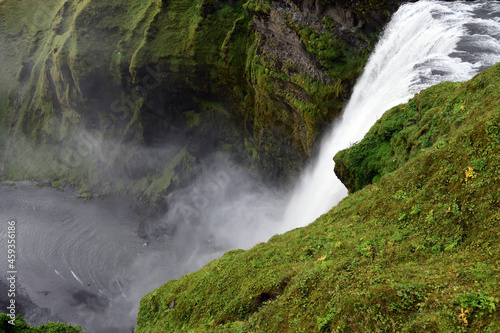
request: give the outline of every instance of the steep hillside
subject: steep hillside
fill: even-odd
[[[500,299],[500,250],[498,246],[500,227],[500,64],[464,83],[443,83],[421,92],[408,103],[389,110],[361,142],[336,156],[338,174],[353,192],[337,206],[310,225],[272,238],[248,251],[231,251],[196,272],[166,284],[142,298],[137,324],[137,332],[430,332],[499,332],[500,313],[497,309]]]
[[[0,146],[3,152],[0,169],[2,179],[25,179],[44,178],[87,185],[87,192],[121,191],[137,195],[153,203],[160,202],[168,189],[180,185],[207,156],[215,152],[225,152],[237,157],[242,164],[262,170],[269,179],[282,182],[297,174],[323,127],[339,113],[381,30],[400,1],[267,1],[263,0],[235,1],[199,0],[98,1],[92,0],[24,1],[7,0],[0,2],[0,73],[3,81],[0,90]]]

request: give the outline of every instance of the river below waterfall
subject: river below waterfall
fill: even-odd
[[[227,173],[228,184],[215,183],[216,193],[205,204],[194,208],[198,214],[187,214],[187,220],[196,216],[198,222],[192,223],[175,215],[186,210],[173,210],[156,220],[144,221],[129,199],[113,197],[83,202],[75,188],[67,187],[62,191],[49,187],[38,187],[29,182],[16,182],[14,186],[0,186],[0,253],[7,253],[7,221],[16,221],[17,255],[16,259],[18,308],[32,325],[52,320],[59,320],[82,326],[88,332],[127,332],[133,327],[140,298],[159,285],[196,269],[230,249],[247,248],[259,241],[264,241],[274,234],[307,224],[330,208],[348,193],[333,174],[332,158],[335,152],[361,139],[375,121],[390,107],[406,101],[422,89],[445,80],[463,81],[500,60],[500,4],[489,2],[458,2],[448,3],[421,1],[417,3],[403,5],[393,17],[356,86],[351,99],[341,119],[332,126],[332,133],[325,137],[319,154],[291,192],[284,193],[251,183],[251,179]],[[204,186],[201,179],[190,189],[180,192],[172,207],[186,207],[185,200]],[[1,259],[0,304],[5,310],[7,260]],[[152,226],[146,238],[141,230],[145,225]]]
[[[113,332],[112,327],[116,327],[116,332],[123,332],[123,325],[133,327],[139,298],[169,279],[177,278],[213,258],[206,250],[190,265],[186,263],[193,252],[186,237],[178,242],[142,238],[138,236],[142,218],[133,208],[133,203],[123,198],[108,198],[104,200],[92,200],[85,202],[79,197],[75,188],[67,187],[62,191],[47,187],[37,187],[34,183],[17,182],[15,186],[0,186],[0,221],[16,221],[17,257],[16,261],[18,294],[17,301],[28,322],[41,322],[45,320],[60,320],[81,325],[89,332]],[[7,232],[0,234],[1,253],[7,253]],[[1,262],[3,272],[8,271],[6,259]],[[7,305],[3,301],[2,308]]]

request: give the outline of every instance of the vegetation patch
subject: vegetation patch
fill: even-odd
[[[0,312],[0,330],[5,333],[85,333],[79,326],[74,326],[56,322],[50,322],[46,324],[43,324],[37,327],[33,326],[29,326],[21,316],[16,316],[14,320],[13,320],[6,314]],[[14,324],[12,326],[12,321]]]

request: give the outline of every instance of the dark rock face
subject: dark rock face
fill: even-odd
[[[287,15],[298,16],[300,21],[308,25],[306,18],[300,11],[286,4],[282,6],[271,9],[269,16],[257,17],[254,19],[256,31],[261,35],[261,49],[263,53],[271,57],[276,57],[282,63],[290,62],[297,65],[297,71],[300,73],[306,73],[317,79],[326,82],[330,79],[323,73],[317,60],[307,51],[298,34],[291,28],[287,25],[286,20]],[[313,22],[318,21],[317,17],[308,17]]]
[[[371,7],[368,3],[360,2],[289,1],[272,1],[268,9],[253,12],[254,29],[259,33],[258,57],[265,62],[267,67],[275,73],[285,73],[285,79],[276,75],[272,77],[272,93],[268,90],[261,94],[259,83],[252,81],[256,90],[256,100],[260,102],[263,94],[268,100],[267,107],[255,111],[257,120],[264,120],[265,126],[254,126],[254,136],[260,149],[259,154],[262,169],[269,170],[269,166],[284,158],[291,162],[279,172],[283,175],[292,175],[299,169],[304,159],[312,153],[313,145],[324,125],[329,123],[341,110],[343,104],[348,98],[355,81],[363,66],[355,67],[353,58],[364,64],[375,40],[389,18],[391,12],[397,10],[398,1],[389,2],[384,6]],[[335,40],[336,44],[330,48],[342,49],[339,56],[329,57],[324,55],[329,47],[323,49],[321,43],[329,40]],[[305,77],[312,80],[324,94],[314,93],[308,80],[294,80],[293,77]],[[306,107],[298,107],[296,100],[302,105],[312,105],[313,113]],[[319,45],[311,46],[313,38],[320,39]],[[343,72],[344,66],[349,68]]]

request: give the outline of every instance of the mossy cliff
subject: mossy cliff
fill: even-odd
[[[98,192],[125,191],[156,203],[172,185],[180,185],[192,168],[213,152],[227,152],[237,157],[243,165],[260,169],[272,180],[285,181],[297,174],[321,131],[340,111],[382,28],[400,1],[237,1],[199,0],[98,1],[94,0],[23,1],[5,0],[0,2],[0,73],[3,81],[0,90],[0,115],[2,158],[0,171],[3,179],[23,179],[46,178],[84,184]],[[143,173],[138,165],[151,160],[158,161]],[[169,146],[168,153],[144,149]]]
[[[235,250],[178,280],[169,282],[142,298],[137,323],[137,332],[495,332],[500,328],[500,302],[500,267],[500,156],[500,63],[465,83],[443,83],[421,92],[408,103],[389,110],[374,126],[362,141],[336,156],[337,172],[353,192],[330,211],[308,226],[275,236],[247,251]]]

